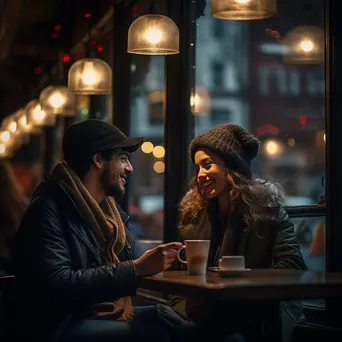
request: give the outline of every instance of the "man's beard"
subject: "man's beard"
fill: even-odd
[[[124,189],[118,184],[111,184],[111,178],[109,170],[109,167],[106,165],[104,169],[103,173],[101,177],[101,182],[106,195],[107,196],[112,196],[117,200],[119,200],[123,198],[125,194],[125,189]]]

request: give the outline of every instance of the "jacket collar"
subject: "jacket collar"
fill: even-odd
[[[55,196],[58,202],[68,211],[72,209],[74,213],[81,216],[82,218],[87,219],[83,215],[79,210],[75,202],[69,192],[60,182],[54,181],[46,179],[42,182],[41,182],[35,190],[32,197],[32,201],[41,196],[48,195]],[[122,209],[120,205],[116,202],[117,208],[121,217],[122,221],[126,224],[130,216]]]
[[[217,218],[216,204],[213,202],[208,208],[201,213],[199,221],[195,224],[188,225],[182,229],[181,233],[181,237],[183,241],[187,239],[207,239],[211,240],[213,237],[213,228],[216,223],[215,222]],[[237,251],[239,255],[244,255],[246,250],[247,241],[253,227],[245,225],[242,222],[238,225],[243,224],[245,227],[241,227],[242,231],[239,240],[238,249]],[[223,235],[227,231],[228,227],[224,227]],[[230,224],[228,220],[227,225]],[[222,240],[222,236],[220,239]]]

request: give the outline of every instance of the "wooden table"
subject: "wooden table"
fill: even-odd
[[[210,271],[204,276],[189,276],[186,271],[168,271],[149,277],[141,278],[138,282],[138,287],[159,292],[187,297],[194,297],[203,296],[207,298],[223,300],[235,299],[254,300],[285,300],[311,298],[334,298],[342,297],[342,273],[324,273],[308,271],[266,269],[268,270],[252,270],[243,276],[235,277],[222,277],[218,274]]]

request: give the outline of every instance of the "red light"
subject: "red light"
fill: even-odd
[[[136,16],[139,8],[138,5],[134,5],[132,9],[132,15],[135,16]]]
[[[59,25],[55,25],[54,27],[54,31],[60,31],[62,27],[62,26],[58,24]]]
[[[258,135],[260,136],[264,135],[264,128],[262,127],[258,127],[257,130]]]
[[[69,62],[71,58],[69,54],[65,54],[62,59],[63,62],[65,63]]]
[[[77,60],[81,58],[82,57],[78,54],[74,56],[74,59]]]
[[[98,44],[97,43],[97,42],[94,38],[92,41],[91,39],[91,44],[94,45]]]
[[[41,67],[38,66],[34,68],[34,74],[40,74],[41,72]]]
[[[84,18],[90,18],[91,17],[91,13],[90,12],[86,12],[84,15]]]
[[[103,47],[103,46],[99,44],[98,46],[97,44],[97,50],[98,52],[102,52],[104,48]]]
[[[271,133],[275,135],[278,135],[279,133],[279,127],[275,126],[272,126],[270,130]]]
[[[52,32],[51,39],[57,39],[59,35],[58,36],[58,32],[54,32],[53,34]]]
[[[307,117],[305,116],[300,116],[299,120],[300,122],[300,124],[305,125],[307,122]]]

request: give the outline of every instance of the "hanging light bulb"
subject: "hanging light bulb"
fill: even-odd
[[[213,17],[218,19],[235,20],[250,20],[263,19],[271,17],[276,14],[276,0],[211,0],[211,13]]]
[[[39,101],[42,109],[47,116],[52,115],[72,116],[76,115],[76,96],[69,91],[67,87],[61,86],[49,86],[42,91],[40,95]]]
[[[26,111],[22,109],[20,109],[16,112],[15,116],[17,117],[18,127],[20,133],[29,133],[32,128],[32,125],[28,122],[26,114]]]
[[[4,130],[0,132],[0,142],[3,143],[8,143],[10,141],[11,137],[11,135],[9,131],[5,130]]]
[[[324,39],[324,31],[318,27],[314,26],[298,26],[292,30],[287,33],[284,37],[283,43],[286,48],[286,52],[283,58],[284,63],[295,64],[320,64],[324,62],[324,48],[325,44]]]
[[[264,142],[262,146],[263,152],[263,153],[266,157],[271,158],[277,158],[281,156],[284,152],[285,149],[283,144],[279,141],[275,139],[269,139],[265,141]]]
[[[192,113],[195,115],[205,115],[209,114],[210,110],[210,96],[208,90],[205,88],[200,86],[196,86],[195,91],[193,95],[191,95],[190,102],[190,104],[192,108]]]
[[[112,87],[112,71],[109,65],[104,61],[100,59],[94,58],[84,58],[75,62],[71,67],[68,74],[68,87],[71,92],[75,94],[92,95],[107,94],[111,93]]]
[[[37,99],[34,99],[27,104],[25,108],[28,122],[34,126],[38,127],[47,126],[54,126],[56,122],[56,115],[54,114],[46,115],[46,112],[41,109],[41,105]]]
[[[13,135],[17,133],[18,131],[18,126],[17,119],[14,114],[11,115],[4,118],[1,125],[2,129],[6,130],[11,134]]]
[[[156,14],[148,14],[137,18],[131,25],[128,32],[128,52],[133,54],[152,55],[170,55],[179,53],[179,31],[177,25],[167,16]]]

